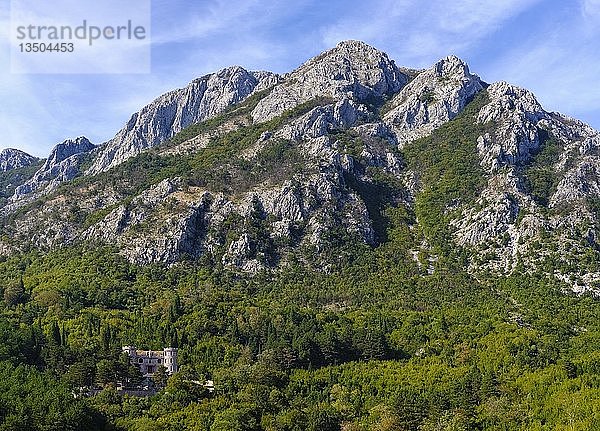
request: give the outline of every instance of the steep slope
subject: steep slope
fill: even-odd
[[[265,89],[275,84],[279,79],[277,75],[266,72],[250,72],[240,67],[234,66],[192,81],[187,87],[170,92],[158,98],[133,115],[124,127],[116,135],[113,139],[102,145],[99,153],[86,173],[92,175],[105,171],[140,153],[144,149],[158,145],[190,125],[202,121],[222,112],[228,107],[241,101],[254,92]]]
[[[597,289],[599,185],[598,180],[598,132],[582,123],[544,110],[530,92],[503,82],[486,84],[461,60],[450,55],[429,68],[406,75],[383,53],[360,42],[350,40],[310,60],[295,71],[281,78],[267,73],[258,76],[239,68],[227,69],[160,98],[134,116],[117,137],[91,154],[92,164],[86,175],[68,183],[18,212],[8,206],[2,248],[6,253],[26,244],[45,250],[76,243],[111,244],[134,263],[173,263],[185,258],[203,259],[215,265],[251,272],[302,262],[326,268],[330,259],[356,243],[377,247],[387,242],[392,228],[404,227],[404,252],[413,256],[426,275],[434,273],[439,259],[459,259],[474,273],[485,271],[509,273],[519,267],[543,268],[580,290]],[[19,190],[47,181],[54,182],[41,174]]]
[[[415,79],[390,101],[387,112],[384,117],[385,122],[390,124],[398,140],[400,146],[421,137],[429,135],[432,131],[453,118],[464,109],[465,105],[484,87],[484,83],[477,76],[470,73],[467,64],[453,55],[441,60],[432,67],[417,75]]]
[[[273,87],[258,91],[173,134],[166,132],[142,150],[125,142],[121,159],[108,157],[110,168],[92,175],[83,173],[107,147],[94,147],[85,137],[59,144],[46,160],[0,173],[0,202],[27,181],[14,203],[4,207],[0,223],[0,429],[64,429],[357,430],[599,430],[600,308],[600,134],[581,122],[544,109],[531,92],[504,82],[484,84],[461,59],[450,56],[423,70],[397,69],[384,54],[358,42],[345,42],[301,66],[302,74],[283,76]],[[177,348],[180,370],[150,397],[131,397],[117,388],[143,389],[140,371],[122,356],[122,345],[147,349]],[[161,108],[130,131],[146,146],[145,125],[160,124]],[[384,78],[399,70],[410,82]],[[195,382],[210,378],[213,391]]]
[[[74,178],[79,174],[80,166],[86,154],[92,151],[95,147],[86,137],[79,137],[73,140],[68,139],[59,144],[54,147],[42,166],[35,172],[33,176],[24,183],[16,188],[9,201],[13,204],[13,207],[3,209],[9,211],[42,194],[48,194],[54,190],[63,182],[68,181]]]
[[[319,55],[308,61],[296,70],[285,76],[283,82],[276,86],[270,94],[258,103],[252,113],[252,118],[257,122],[267,121],[300,104],[316,97],[330,97],[334,99],[348,98],[361,103],[375,103],[384,97],[395,93],[407,83],[408,79],[386,54],[360,41],[345,41],[339,43],[336,47]]]
[[[553,261],[553,271],[575,273],[582,277],[575,285],[582,284],[583,288],[596,288],[600,277],[580,260],[588,249],[593,255],[598,249],[598,220],[594,203],[600,196],[597,185],[598,154],[597,150],[598,132],[584,124],[555,113],[546,113],[531,93],[503,82],[493,84],[486,90],[489,100],[480,110],[475,120],[477,124],[491,125],[485,132],[471,137],[477,141],[476,150],[484,184],[472,205],[459,208],[450,222],[456,242],[476,251],[471,263],[473,270],[488,269],[512,271],[517,265],[525,265],[532,268]]]
[[[0,172],[6,172],[10,170],[17,169],[29,166],[37,162],[38,160],[37,158],[17,149],[8,148],[1,151],[0,154]]]
[[[29,180],[41,165],[41,161],[35,157],[16,149],[7,149],[0,151],[0,209],[8,203],[8,199],[13,195],[16,188]]]

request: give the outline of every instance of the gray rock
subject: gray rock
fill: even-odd
[[[9,148],[1,151],[0,154],[0,172],[7,172],[7,171],[24,167],[29,166],[37,162],[39,159],[24,152],[20,150],[16,149]]]
[[[555,192],[551,197],[550,202],[550,207],[555,207],[569,203],[577,202],[586,198],[600,198],[600,157],[597,156],[593,157],[585,157],[579,160],[575,167],[569,170],[560,181]]]
[[[277,75],[267,72],[250,72],[238,66],[233,66],[195,80],[184,88],[172,91],[161,96],[134,114],[123,128],[109,141],[103,144],[91,167],[85,173],[91,175],[107,170],[138,154],[143,150],[160,144],[191,124],[197,123],[221,113],[228,107],[243,100],[253,93],[274,85],[279,79]]]
[[[97,151],[98,156],[88,173],[103,172],[149,147],[156,147],[187,125],[207,119],[261,89],[276,85],[249,116],[233,118],[178,146],[162,146],[157,154],[190,154],[209,145],[216,138],[253,122],[266,121],[305,101],[324,96],[322,105],[261,133],[253,144],[219,166],[238,172],[258,162],[258,169],[250,173],[242,188],[227,195],[175,178],[163,180],[132,197],[111,182],[88,178],[84,187],[73,186],[73,195],[57,195],[19,213],[5,227],[0,249],[5,254],[22,243],[45,250],[82,241],[116,245],[127,259],[138,264],[159,263],[173,264],[187,256],[194,258],[205,255],[229,268],[253,273],[286,263],[286,258],[299,257],[298,249],[315,254],[330,252],[339,232],[368,244],[376,243],[372,218],[365,203],[370,185],[385,175],[395,179],[394,199],[411,211],[428,177],[407,169],[397,148],[428,134],[460,113],[475,94],[484,90],[485,84],[457,57],[444,58],[429,69],[409,72],[414,79],[407,85],[407,76],[384,54],[360,42],[349,41],[314,58],[284,77],[230,68],[195,81],[187,87],[164,95],[137,113],[119,134]],[[576,267],[580,255],[598,247],[600,235],[596,216],[587,201],[600,197],[600,135],[588,125],[560,114],[545,111],[530,92],[500,81],[487,87],[489,101],[476,116],[479,123],[489,125],[488,132],[474,138],[485,185],[474,203],[460,197],[447,203],[445,210],[454,243],[471,251],[468,264],[473,273],[486,269],[498,274],[510,272],[520,263],[533,270],[554,252],[569,267]],[[93,145],[57,147],[33,180],[21,187],[13,208],[77,175],[83,159]],[[527,171],[543,147],[547,135],[560,140],[553,161],[545,169],[554,175],[549,205],[533,197]],[[588,272],[563,274],[558,271],[556,278],[569,281],[579,293],[592,288],[599,275]],[[261,151],[284,140],[294,157],[294,166],[285,159],[283,166],[270,166],[271,153]],[[424,238],[409,253],[418,256],[420,250],[430,254],[432,245]],[[373,108],[390,97],[387,113],[380,119]],[[420,263],[430,275],[435,269],[436,255]],[[420,231],[419,226],[409,226],[409,231]],[[277,175],[264,175],[271,167]]]
[[[586,251],[582,244],[588,242],[593,248],[598,234],[596,217],[588,211],[586,201],[590,198],[600,198],[600,135],[588,125],[560,114],[546,112],[532,93],[504,82],[491,84],[487,89],[490,101],[478,114],[478,122],[493,125],[490,132],[478,137],[477,147],[482,166],[487,173],[487,187],[482,191],[476,206],[464,208],[460,217],[453,221],[455,241],[476,249],[480,256],[494,256],[490,261],[481,257],[471,261],[471,271],[485,269],[510,273],[519,262],[532,270],[554,251],[563,262],[577,263],[578,256]],[[543,208],[533,198],[532,191],[525,180],[533,160],[549,141],[544,141],[545,135],[554,138],[553,151],[559,151],[553,164],[545,166],[546,171],[555,176],[556,188],[550,197],[548,208]],[[573,289],[580,291],[590,283],[585,274],[571,274]],[[557,274],[560,280],[565,274]]]
[[[327,97],[337,100],[348,98],[358,102],[365,102],[378,99],[385,95],[396,93],[409,80],[386,54],[362,42],[356,41],[345,41],[339,43],[336,47],[313,58],[285,77],[282,83],[278,84],[269,95],[260,101],[252,113],[255,122],[265,122],[302,103],[318,97]]]
[[[81,136],[73,140],[68,139],[57,145],[53,149],[40,170],[47,171],[58,165],[65,160],[74,155],[89,152],[96,147],[85,137]]]
[[[79,137],[73,140],[68,139],[57,145],[53,149],[43,165],[29,180],[22,185],[16,188],[14,194],[10,199],[10,203],[20,203],[26,196],[29,200],[42,194],[46,194],[54,190],[63,182],[73,180],[79,173],[79,168],[84,156],[96,148],[86,137]]]
[[[455,117],[466,105],[475,94],[483,89],[483,84],[477,75],[471,74],[466,63],[453,55],[439,61],[432,67],[420,73],[390,101],[390,110],[384,115],[384,120],[390,127],[395,134],[398,143],[402,148],[406,143],[431,134],[433,130]]]
[[[276,138],[280,138],[298,141],[318,138],[326,135],[332,131],[338,131],[348,129],[359,121],[367,119],[370,115],[367,109],[363,105],[359,105],[348,99],[344,98],[337,103],[315,108],[311,111],[283,126],[284,127],[273,136]]]
[[[529,161],[533,153],[539,149],[540,141],[538,130],[538,125],[541,121],[550,119],[549,114],[545,112],[531,92],[504,82],[498,82],[490,85],[487,90],[491,102],[482,108],[478,116],[478,122],[483,123],[492,123],[496,124],[494,136],[486,135],[478,139],[478,149],[483,166],[492,171],[497,171],[501,166],[523,164]]]

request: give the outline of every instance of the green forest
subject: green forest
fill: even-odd
[[[474,138],[495,125],[475,123],[475,116],[488,97],[482,91],[457,118],[404,149],[402,159],[422,176],[427,185],[412,206],[396,205],[397,180],[361,163],[362,142],[348,131],[336,131],[340,143],[373,178],[368,182],[349,176],[344,181],[364,201],[374,226],[377,245],[367,245],[340,229],[327,232],[326,248],[292,247],[285,264],[251,275],[228,269],[209,255],[188,258],[169,266],[156,265],[138,266],[127,261],[116,248],[83,243],[43,252],[23,244],[21,252],[0,258],[0,430],[213,431],[325,431],[600,430],[600,301],[590,294],[578,294],[549,274],[567,264],[587,271],[599,268],[599,253],[591,251],[566,264],[556,253],[548,253],[535,271],[519,262],[511,275],[466,272],[470,252],[451,243],[448,208],[452,202],[472,205],[485,180],[477,159]],[[218,139],[200,153],[177,161],[147,152],[94,179],[119,184],[128,200],[147,185],[184,172],[189,183],[238,191],[269,176],[268,165],[277,165],[283,177],[294,171],[294,147],[285,140],[262,151],[262,164],[222,167],[218,161],[231,156],[281,121],[328,102],[316,99],[262,126],[245,126]],[[144,398],[120,393],[119,385],[140,380],[140,372],[121,351],[126,344],[145,349],[178,348],[180,371],[161,383],[158,393]],[[547,135],[547,146],[523,172],[540,205],[545,205],[555,182],[546,166],[562,143]],[[190,127],[164,145],[173,145],[221,122],[248,112],[260,95],[216,119]],[[260,213],[245,220],[231,220],[230,229],[246,228],[268,256],[276,252],[263,232]],[[73,214],[86,227],[105,216],[110,207],[91,214]],[[193,382],[214,381],[214,393]],[[63,191],[87,181],[82,177],[58,190]],[[5,175],[3,184],[11,188],[16,175]],[[100,390],[90,397],[89,388]]]
[[[404,220],[408,215],[397,209],[389,209],[386,242],[374,248],[349,241],[335,248],[338,257],[327,271],[304,263],[252,276],[231,272],[203,260],[182,262],[172,266],[133,266],[111,248],[73,247],[42,254],[32,251],[1,260],[0,273],[3,298],[0,325],[0,430],[525,430],[600,430],[600,304],[593,296],[567,293],[568,289],[543,273],[519,271],[508,277],[467,275],[458,257],[440,257],[432,275],[406,254],[410,233]],[[171,377],[163,390],[148,398],[122,395],[116,389],[119,382],[136,376],[136,370],[121,353],[121,346],[130,344],[154,350],[169,346],[179,347],[180,372]],[[211,393],[191,381],[213,379],[216,391]],[[81,396],[81,387],[103,388],[97,396]]]

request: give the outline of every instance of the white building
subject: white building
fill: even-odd
[[[134,346],[124,346],[122,351],[129,355],[132,364],[137,365],[144,376],[152,376],[157,370],[159,366],[164,366],[166,369],[168,374],[170,375],[178,371],[177,354],[177,348],[168,347],[163,349],[162,351],[144,350],[139,350]]]

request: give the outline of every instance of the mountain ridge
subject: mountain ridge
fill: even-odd
[[[29,166],[34,163],[39,159],[21,150],[13,148],[7,148],[0,151],[0,172],[6,172],[10,170],[21,168]]]
[[[85,151],[68,175],[55,175],[47,189],[42,174],[25,184],[36,190],[37,210],[17,196],[3,211],[8,222],[4,229],[10,241],[2,242],[0,249],[8,254],[19,238],[42,250],[82,242],[115,244],[128,259],[139,264],[176,262],[186,257],[209,257],[214,264],[253,273],[278,267],[305,254],[319,253],[353,240],[375,247],[385,242],[390,224],[389,212],[397,208],[417,216],[407,226],[414,232],[405,252],[435,258],[459,248],[467,250],[469,270],[510,272],[520,265],[536,269],[553,257],[560,262],[551,274],[570,280],[580,290],[597,291],[600,275],[580,262],[580,254],[598,254],[598,218],[595,201],[600,199],[599,133],[583,123],[543,109],[532,93],[505,82],[485,83],[460,59],[451,55],[410,76],[384,53],[359,41],[346,41],[304,63],[298,69],[282,76],[232,67],[193,81],[188,87],[165,94],[135,114],[113,140]]]

